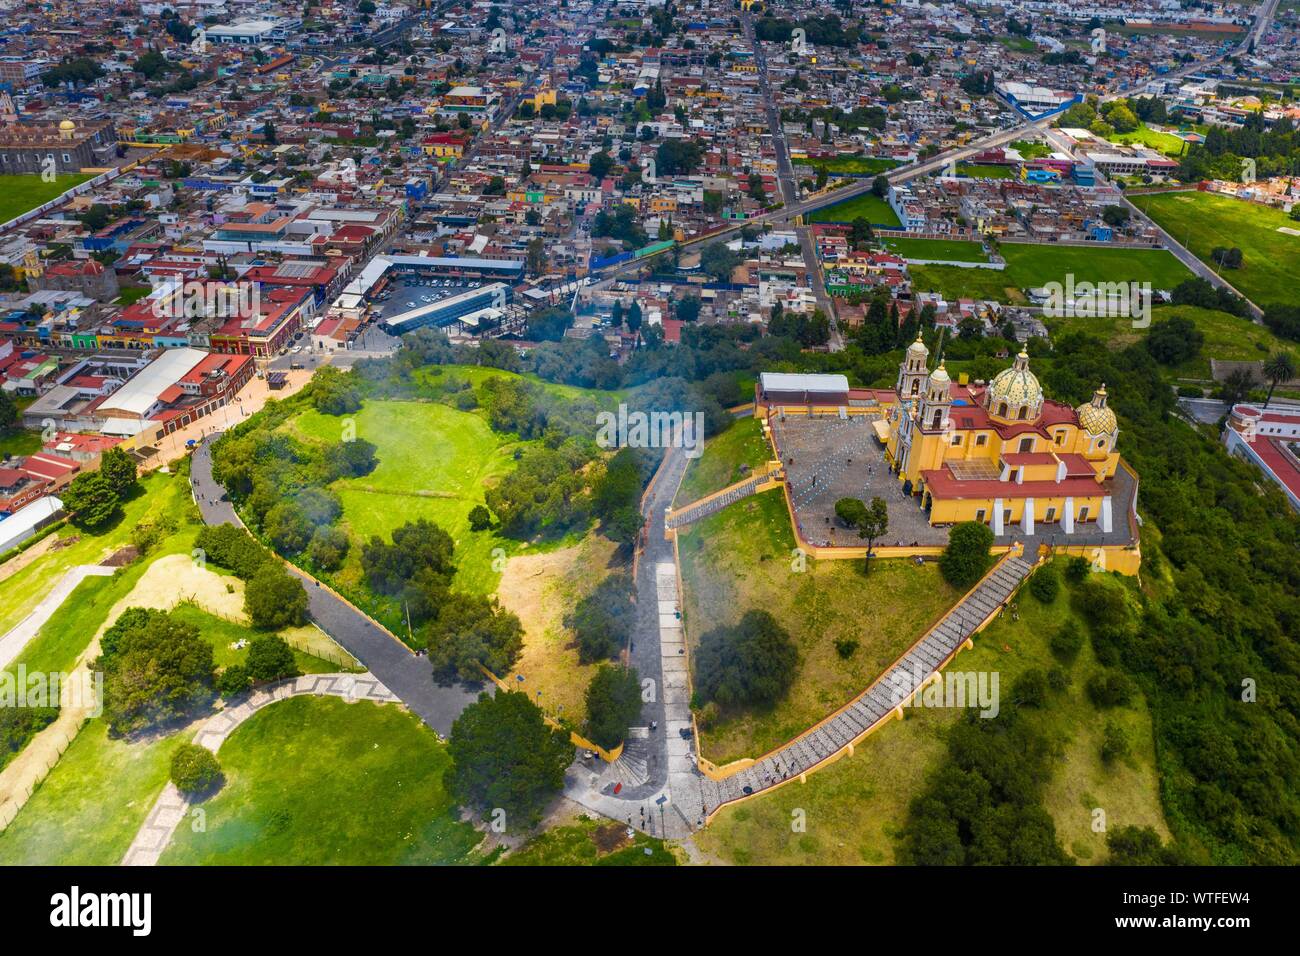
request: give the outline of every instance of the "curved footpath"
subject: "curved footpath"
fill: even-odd
[[[308,594],[312,619],[410,709],[441,735],[447,736],[454,720],[468,704],[477,699],[479,690],[466,690],[462,685],[442,686],[434,682],[430,660],[416,654],[399,640],[337,594],[294,566],[286,565],[291,573],[303,580]],[[195,497],[205,522],[210,525],[231,524],[243,527],[230,502],[224,498],[225,491],[212,477],[210,442],[216,435],[209,435],[195,450],[191,464],[191,481]]]
[[[340,697],[349,702],[365,700],[380,703],[396,702],[398,698],[370,674],[334,674],[307,675],[282,681],[254,691],[236,705],[219,712],[207,720],[195,736],[193,742],[215,753],[236,728],[261,709],[277,701],[304,695]],[[124,856],[122,866],[153,866],[170,843],[176,829],[189,811],[191,800],[168,781]]]

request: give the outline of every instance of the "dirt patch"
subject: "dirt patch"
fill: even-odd
[[[137,559],[140,555],[139,549],[134,546],[127,546],[120,549],[101,561],[100,564],[107,567],[122,567],[127,565]]]
[[[136,606],[168,611],[184,602],[190,601],[216,616],[240,623],[246,623],[243,607],[244,583],[237,578],[220,575],[197,564],[187,555],[170,555],[153,562],[120,607]],[[112,617],[121,611],[115,608]]]
[[[50,548],[53,551],[61,550],[79,542],[81,540],[80,535],[75,534],[66,537],[60,538],[54,541]]]
[[[611,823],[592,830],[591,837],[592,841],[603,855],[607,854],[630,844],[631,840],[627,837],[628,828],[625,824]]]
[[[547,713],[578,723],[585,718],[584,692],[596,665],[580,665],[572,632],[563,625],[564,612],[592,590],[606,575],[620,569],[614,562],[617,546],[608,539],[592,534],[574,547],[510,558],[497,591],[502,606],[518,615],[525,631],[523,652],[513,672],[505,677],[514,685],[527,692]]]

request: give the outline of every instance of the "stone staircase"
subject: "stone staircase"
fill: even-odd
[[[765,474],[751,477],[728,487],[721,492],[687,505],[681,509],[669,512],[665,517],[665,527],[671,530],[686,526],[719,511],[737,501],[755,494],[760,485],[771,479]]]
[[[616,779],[629,789],[641,786],[650,780],[649,761],[651,750],[649,737],[650,731],[648,727],[634,727],[629,729],[622,754],[610,766]]]
[[[1032,570],[1035,554],[1027,551],[1024,557],[1005,555],[988,575],[933,627],[867,691],[819,725],[741,771],[718,782],[704,775],[701,779],[706,814],[718,807],[766,789],[807,771],[848,746],[852,741],[885,719],[943,664],[990,614],[994,613],[1021,585]]]

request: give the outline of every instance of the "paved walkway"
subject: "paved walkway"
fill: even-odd
[[[69,569],[31,612],[0,638],[0,668],[7,667],[23,650],[77,586],[89,576],[111,576],[117,569],[100,565],[80,565]]]
[[[992,572],[859,697],[813,728],[735,774],[719,781],[701,776],[705,816],[710,815],[724,805],[770,789],[814,769],[850,747],[899,711],[900,706],[931,678],[989,616],[995,613],[1030,573],[1033,557],[1004,556]]]
[[[303,581],[308,593],[311,616],[318,625],[439,734],[447,736],[454,720],[468,704],[477,699],[479,690],[467,690],[463,685],[441,686],[434,682],[428,657],[417,656],[403,643],[350,603],[297,568],[288,565],[289,570]],[[242,524],[230,502],[224,496],[224,489],[212,479],[210,443],[215,436],[208,436],[196,450],[191,465],[191,481],[197,503],[207,524]]]
[[[370,674],[340,674],[308,675],[279,682],[254,691],[243,701],[216,714],[207,721],[195,736],[194,742],[215,753],[235,729],[259,710],[277,701],[304,695],[340,697],[351,702],[366,700],[379,703],[395,702],[399,699]],[[177,827],[189,812],[191,800],[168,781],[123,858],[122,866],[153,866],[170,843]]]

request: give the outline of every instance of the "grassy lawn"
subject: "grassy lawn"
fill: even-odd
[[[1132,201],[1199,258],[1210,265],[1213,247],[1239,247],[1245,256],[1243,268],[1223,271],[1224,277],[1255,303],[1264,306],[1276,302],[1290,302],[1294,296],[1296,275],[1300,273],[1300,237],[1279,232],[1279,228],[1300,229],[1300,224],[1279,210],[1230,197],[1192,191],[1134,196]]]
[[[1011,302],[1021,301],[1020,290],[1039,287],[1053,281],[1064,283],[1067,275],[1073,273],[1076,282],[1150,282],[1154,290],[1170,290],[1190,276],[1190,272],[1170,253],[1165,250],[1013,243],[1003,243],[999,250],[1007,265],[1004,271],[965,269],[953,266],[922,266],[910,269],[915,291],[939,291],[948,299],[968,297]]]
[[[1016,167],[988,164],[978,164],[958,163],[956,169],[956,175],[977,179],[1010,179],[1016,177]]]
[[[708,440],[703,455],[690,461],[675,500],[677,507],[685,505],[743,479],[746,472],[742,466],[753,468],[771,459],[771,448],[763,436],[761,420],[749,417],[736,421],[724,432]]]
[[[1047,144],[1040,141],[1024,140],[1017,140],[1012,143],[1011,147],[1027,160],[1049,156],[1052,150]]]
[[[748,609],[768,610],[789,632],[800,649],[799,671],[787,698],[770,711],[729,715],[701,733],[704,756],[719,764],[747,756],[756,757],[799,734],[861,692],[957,598],[956,592],[940,578],[935,563],[919,567],[904,561],[874,561],[870,575],[864,577],[861,561],[807,561],[807,570],[796,574],[791,563],[794,541],[782,492],[774,490],[737,503],[692,526],[680,539],[687,635],[693,647],[710,628],[735,623]],[[840,657],[833,643],[838,639],[857,640],[860,646],[846,659]]]
[[[909,259],[940,260],[966,262],[987,262],[988,258],[980,242],[957,240],[932,240],[907,237],[888,237],[883,239],[883,245],[888,250]]]
[[[170,757],[183,736],[178,734],[141,742],[109,738],[105,721],[93,718],[81,730],[52,771],[7,829],[0,834],[0,865],[67,865],[116,866],[120,861],[168,778]]]
[[[1167,156],[1176,158],[1181,156],[1187,147],[1186,142],[1178,136],[1172,133],[1154,130],[1143,122],[1136,131],[1125,133],[1116,133],[1108,138],[1113,142],[1128,144],[1136,143],[1144,145],[1157,150]]]
[[[8,578],[0,585],[0,633],[4,633],[29,613],[61,576],[74,565],[96,563],[129,543],[131,529],[139,523],[164,515],[183,516],[195,510],[186,477],[162,474],[156,471],[141,478],[142,491],[124,505],[122,518],[93,534],[68,526],[58,532],[57,545]]]
[[[1279,350],[1293,348],[1266,328],[1247,319],[1219,311],[1190,306],[1171,306],[1159,306],[1152,310],[1152,322],[1176,316],[1190,318],[1205,337],[1200,355],[1168,371],[1173,378],[1209,380],[1211,376],[1210,357],[1228,361],[1260,361]],[[1113,349],[1121,349],[1145,337],[1148,330],[1133,328],[1131,319],[1119,317],[1089,318],[1073,317],[1047,320],[1049,330],[1054,336],[1077,331],[1099,336]]]
[[[51,182],[45,182],[41,174],[19,175],[0,175],[0,222],[6,222],[57,197],[68,190],[92,178],[92,174],[60,174]]]
[[[132,304],[148,296],[153,288],[149,286],[129,286],[121,288],[119,297],[115,300],[114,304],[124,306]]]
[[[898,161],[889,158],[857,156],[839,156],[831,158],[802,158],[793,161],[795,165],[809,166],[815,169],[825,169],[829,174],[868,175],[882,173],[899,165]]]
[[[166,864],[245,865],[342,865],[445,864],[466,862],[482,838],[470,824],[462,822],[441,781],[449,760],[445,746],[419,720],[398,707],[367,702],[348,703],[337,698],[296,697],[267,707],[240,726],[222,746],[219,756],[226,779],[222,790],[204,803],[207,825],[204,833],[182,825],[161,861]]]
[[[25,456],[39,451],[42,446],[42,440],[39,432],[26,430],[18,428],[0,432],[0,459],[11,456]]]
[[[379,464],[369,476],[339,480],[330,487],[339,494],[343,507],[342,522],[354,544],[343,567],[333,577],[348,590],[361,587],[360,544],[374,534],[387,538],[391,531],[408,521],[426,518],[438,524],[456,540],[457,590],[488,594],[495,590],[500,573],[492,568],[492,549],[499,547],[513,552],[519,545],[489,532],[470,533],[467,516],[472,507],[483,502],[483,489],[514,469],[513,452],[520,445],[491,430],[482,416],[449,408],[441,404],[371,400],[353,417],[357,436],[377,445]],[[338,441],[345,419],[307,410],[288,425],[307,438],[330,443]]]
[[[945,732],[960,716],[954,709],[910,708],[905,719],[882,726],[857,748],[856,754],[810,776],[806,784],[790,784],[770,794],[725,810],[695,839],[700,849],[730,863],[768,865],[810,864],[831,865],[894,863],[897,836],[906,819],[908,803],[923,790],[926,778],[945,758]],[[1099,863],[1105,860],[1104,834],[1091,831],[1093,808],[1104,809],[1108,826],[1151,825],[1168,837],[1160,805],[1150,718],[1143,699],[1102,715],[1083,694],[1083,684],[1095,664],[1087,645],[1069,670],[1073,684],[1063,693],[1050,696],[1048,706],[1028,715],[1052,741],[1059,758],[1043,799],[1063,846],[1081,863]],[[1019,599],[1020,620],[1000,619],[976,638],[974,650],[962,652],[950,667],[962,671],[997,671],[1001,698],[1007,700],[1013,680],[1027,668],[1052,666],[1047,639],[1070,613],[1065,589],[1052,606],[1044,606],[1026,594]],[[1128,761],[1105,767],[1098,754],[1106,720],[1115,718],[1128,734],[1134,752]],[[807,832],[791,833],[790,818],[796,807],[806,812]]]
[[[242,640],[249,641],[264,634],[245,625],[216,616],[193,604],[185,603],[177,606],[172,612],[173,617],[196,627],[203,639],[213,646],[215,664],[221,669],[245,662],[248,654],[248,647],[236,649],[231,646]],[[294,656],[297,666],[304,674],[337,672],[340,668],[337,664],[295,649]],[[287,639],[294,640],[294,633],[284,635]],[[303,629],[293,628],[293,633]]]
[[[676,866],[677,860],[661,841],[638,831],[629,839],[626,825],[605,820],[598,820],[582,815],[575,824],[551,828],[500,861],[502,866]]]
[[[869,192],[818,210],[812,213],[807,217],[809,221],[820,222],[850,222],[860,217],[865,218],[873,225],[894,228],[900,227],[901,223],[894,211],[885,200]]]

